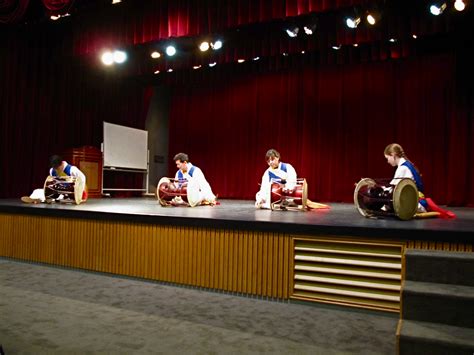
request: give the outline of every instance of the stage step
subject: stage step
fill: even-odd
[[[402,315],[404,319],[441,323],[456,326],[474,328],[474,287],[470,286],[412,281],[404,281],[403,290]]]
[[[407,280],[427,282],[447,284],[453,284],[469,286],[474,286],[474,253],[464,252],[448,252],[438,251],[416,250],[407,250],[405,254],[405,261],[407,266],[406,270],[405,279]]]
[[[397,334],[400,354],[409,355],[429,354],[432,355],[444,355],[448,354],[453,355],[472,355],[474,352],[474,329],[452,326],[443,324],[417,321],[400,319]]]

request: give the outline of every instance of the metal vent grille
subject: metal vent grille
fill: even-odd
[[[321,302],[342,304],[352,306],[400,312],[400,293],[402,274],[402,261],[403,243],[384,243],[368,241],[329,239],[316,239],[294,238],[294,280],[291,298]]]

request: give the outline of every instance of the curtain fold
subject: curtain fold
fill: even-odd
[[[224,73],[218,78],[207,78],[200,83],[176,88],[172,100],[170,118],[170,156],[181,151],[187,152],[193,164],[201,167],[216,193],[223,198],[253,198],[263,173],[267,166],[264,160],[266,149],[273,148],[279,150],[283,161],[293,164],[300,177],[305,177],[309,185],[309,197],[317,201],[336,202],[351,202],[355,183],[364,177],[389,178],[395,173],[386,162],[383,153],[385,146],[394,142],[399,142],[423,174],[428,195],[441,204],[472,205],[472,152],[474,147],[472,133],[472,102],[462,104],[459,98],[467,94],[454,88],[456,72],[454,55],[445,54],[395,61],[345,65],[308,66],[284,72],[242,76],[232,72]],[[170,174],[174,173],[174,163],[170,162]]]

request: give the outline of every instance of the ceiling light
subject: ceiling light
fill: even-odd
[[[114,56],[112,52],[108,51],[102,54],[101,59],[104,65],[112,65],[114,61]]]
[[[463,11],[465,8],[465,3],[461,0],[456,0],[454,4],[454,8],[458,11]]]
[[[166,48],[166,54],[169,56],[174,56],[176,53],[176,48],[173,46],[171,45]]]
[[[199,45],[199,47],[200,51],[204,52],[208,50],[210,47],[209,42],[205,41],[203,42]]]
[[[161,56],[161,54],[159,52],[155,51],[151,53],[151,57],[154,59],[160,58]]]
[[[356,29],[358,25],[359,25],[361,21],[360,17],[357,17],[353,18],[349,17],[347,18],[346,19],[346,25],[350,28]]]
[[[113,58],[114,62],[120,64],[125,62],[127,58],[127,56],[125,52],[124,51],[116,50],[113,54]]]
[[[218,40],[213,43],[211,43],[211,47],[213,50],[217,50],[221,48],[223,44],[221,40]]]
[[[438,4],[434,4],[430,6],[430,10],[431,14],[435,15],[436,16],[440,15],[445,10],[447,6],[445,2]]]
[[[299,29],[298,27],[294,26],[292,27],[290,27],[285,30],[288,36],[292,38],[296,37],[298,35]]]

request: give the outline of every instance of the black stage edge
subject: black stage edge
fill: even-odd
[[[301,235],[322,235],[359,236],[384,239],[413,240],[474,243],[474,208],[449,208],[458,216],[454,219],[415,219],[408,221],[402,221],[392,217],[374,219],[361,216],[353,204],[331,203],[329,210],[319,210],[305,212],[260,210],[254,209],[254,201],[230,200],[221,200],[218,206],[178,207],[162,207],[155,198],[115,198],[89,199],[86,203],[79,205],[58,203],[50,204],[25,204],[19,199],[0,199],[0,213],[37,215],[42,216],[130,222],[140,223],[240,230],[250,230],[268,232],[277,232]]]

